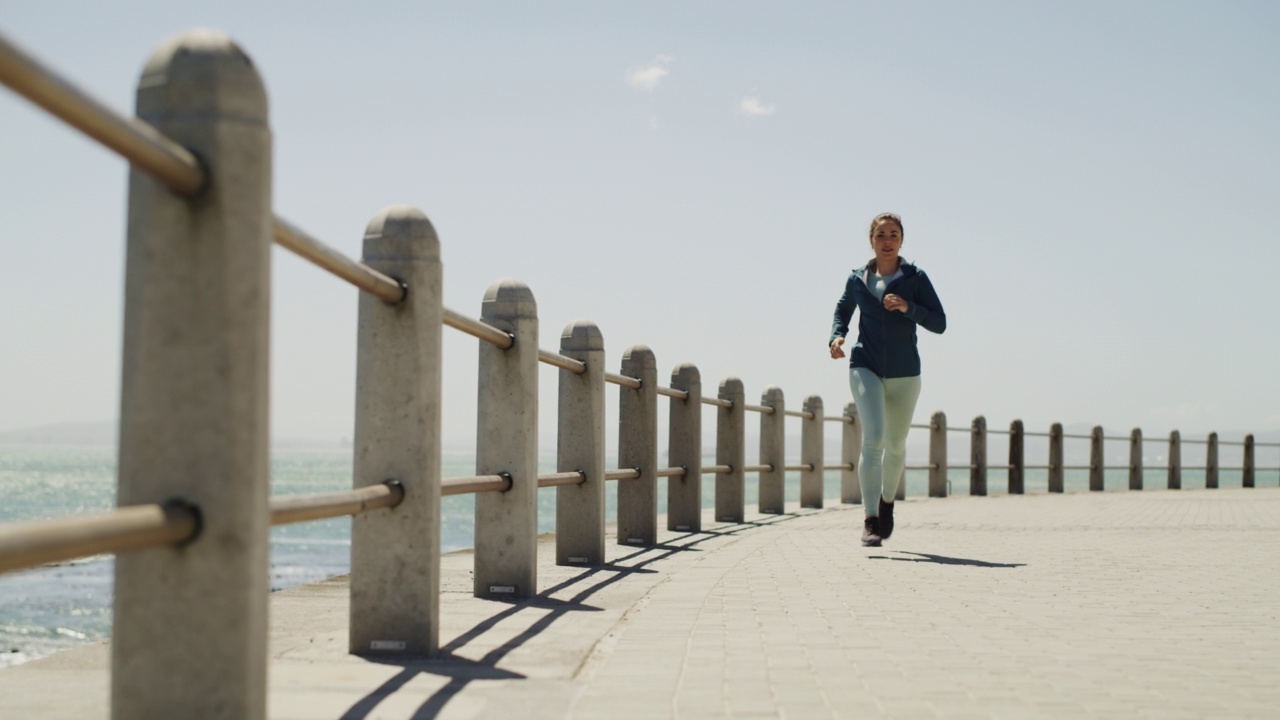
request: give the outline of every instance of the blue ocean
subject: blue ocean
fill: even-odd
[[[110,636],[113,566],[111,557],[102,556],[0,576],[0,669]],[[114,447],[0,447],[0,523],[53,518],[106,511],[115,507],[116,464]],[[344,518],[274,528],[271,535],[270,584],[277,590],[349,572],[351,520]],[[347,490],[351,487],[352,457],[350,449],[274,450],[271,465],[271,494],[289,495]],[[473,544],[474,499],[470,495],[443,498],[441,534],[444,552],[468,548]],[[442,472],[445,477],[474,474],[474,458],[465,452],[444,455]],[[540,531],[554,531],[555,489],[540,490],[539,507]],[[924,471],[907,471],[907,496],[921,496],[928,490]],[[962,495],[968,491],[969,471],[955,469],[949,473],[951,492]],[[1047,482],[1045,471],[1027,471],[1027,492],[1044,492]],[[1067,471],[1066,490],[1087,490],[1087,472]],[[1164,488],[1165,469],[1159,466],[1146,472],[1146,487]],[[795,507],[799,494],[798,472],[787,476],[788,508]],[[1108,490],[1127,487],[1126,471],[1108,471],[1106,481]],[[993,469],[988,480],[991,493],[1005,490],[1005,472]],[[826,497],[839,497],[839,472],[826,473]],[[1203,472],[1185,472],[1184,488],[1204,487]],[[704,477],[704,506],[714,505],[714,477]],[[756,506],[755,477],[747,475],[747,508]],[[1240,486],[1239,472],[1222,472],[1222,486]],[[615,517],[616,493],[612,485],[607,495],[607,518]],[[542,472],[554,471],[554,456],[542,457]],[[659,482],[659,508],[665,508],[665,482]],[[918,454],[907,462],[923,462]]]

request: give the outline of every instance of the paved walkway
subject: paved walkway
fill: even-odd
[[[376,663],[345,655],[346,587],[342,578],[273,595],[270,715],[274,718],[1073,718],[1277,717],[1280,703],[1280,488],[910,500],[900,504],[895,538],[878,550],[857,547],[861,513],[858,506],[754,518],[742,525],[713,525],[703,534],[668,533],[660,547],[641,551],[615,546],[609,566],[588,571],[542,565],[540,598],[518,605],[470,598],[469,554],[448,555],[444,571],[443,659],[410,664]],[[106,717],[106,648],[96,645],[0,672],[0,715],[7,717]]]

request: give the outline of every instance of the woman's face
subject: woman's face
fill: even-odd
[[[870,240],[872,248],[878,260],[892,261],[896,259],[900,251],[903,239],[900,227],[894,222],[889,219],[878,224]]]

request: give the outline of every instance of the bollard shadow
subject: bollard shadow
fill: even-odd
[[[702,551],[696,546],[720,536],[731,535],[750,528],[744,527],[735,531],[690,533],[672,538],[663,543],[642,548],[602,565],[589,568],[529,598],[495,598],[494,602],[509,603],[508,607],[477,624],[442,647],[439,655],[428,658],[363,657],[369,662],[401,666],[403,670],[354,704],[341,716],[342,720],[365,720],[381,702],[398,691],[418,675],[427,674],[449,677],[448,683],[430,696],[412,715],[413,720],[429,720],[437,717],[449,701],[474,681],[525,679],[522,675],[498,668],[497,664],[511,652],[546,630],[561,618],[576,612],[599,612],[601,608],[586,604],[584,600],[631,575],[657,573],[649,566],[680,553]],[[514,615],[531,607],[549,611],[518,635],[475,661],[458,655],[457,651]],[[594,583],[580,590],[567,600],[552,596],[598,576],[602,576]],[[620,564],[635,560],[635,564]]]
[[[894,557],[879,555],[866,556],[870,559],[887,560],[910,562],[925,562],[946,565],[991,568],[1009,568],[1024,567],[1026,563],[995,563],[986,561],[952,557],[907,551],[891,551],[904,555],[913,555],[918,557]]]

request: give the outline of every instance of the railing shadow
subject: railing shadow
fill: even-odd
[[[996,563],[979,560],[960,558],[956,558],[932,554],[907,551],[892,551],[904,555],[913,555],[918,557],[893,557],[881,555],[874,555],[866,556],[870,559],[912,562],[925,562],[946,565],[991,568],[1011,568],[1024,567],[1026,563]]]
[[[601,608],[586,604],[584,600],[631,575],[657,573],[649,566],[684,552],[702,552],[697,546],[714,539],[733,536],[749,530],[803,517],[803,514],[782,513],[767,521],[747,521],[722,525],[715,529],[683,534],[619,557],[605,564],[585,569],[580,573],[544,590],[534,597],[518,600],[495,600],[510,603],[509,607],[480,622],[442,647],[439,655],[428,658],[388,658],[366,657],[369,662],[401,666],[402,670],[354,704],[341,716],[342,720],[362,720],[368,717],[378,705],[421,673],[450,677],[449,682],[431,695],[411,716],[415,720],[426,720],[437,717],[451,699],[473,681],[524,679],[523,675],[497,668],[497,664],[511,652],[546,630],[559,619],[573,612],[600,612]],[[475,661],[456,654],[458,650],[521,611],[533,608],[550,611],[514,638]],[[551,597],[595,576],[604,574],[608,576],[581,590],[566,600]],[[619,564],[639,559],[634,565]]]

